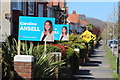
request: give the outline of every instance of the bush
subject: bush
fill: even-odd
[[[30,44],[25,43],[21,43],[21,54],[23,54],[27,55],[25,54],[30,55],[34,55],[34,53],[39,52],[38,54],[42,54],[44,51],[44,45],[39,45],[39,43],[36,47],[33,42],[28,43]],[[60,52],[61,50],[59,47],[53,46],[49,44],[46,45],[47,50],[46,48],[46,53],[56,52]]]
[[[2,61],[2,78],[5,79],[9,79],[13,80],[14,76],[14,69],[13,64],[14,56],[17,55],[17,43],[15,39],[14,40],[13,38],[11,43],[8,38],[7,38],[5,43],[2,43],[2,50],[1,51],[2,55],[2,59],[1,57]]]
[[[70,68],[73,74],[77,72],[79,69],[79,54],[75,51],[73,51],[75,50],[70,47],[66,47],[68,48],[67,51],[67,57],[68,65],[70,65]]]
[[[94,53],[94,40],[92,40],[88,43],[89,49],[90,47],[89,55],[90,55]]]
[[[60,51],[60,48],[50,45],[47,45],[47,50],[48,51],[44,52],[44,47],[43,45],[39,45],[39,44],[36,46],[34,46],[34,43],[30,42],[32,43],[28,43],[24,42],[26,43],[21,43],[21,49],[20,53],[26,55],[33,55],[35,57],[34,72],[34,77],[37,78],[46,78],[47,75],[47,78],[54,78],[54,76],[55,72],[54,72],[56,67],[62,67],[62,64],[64,64],[64,61],[59,61],[53,62],[53,57],[50,56],[52,55],[48,54],[51,52]],[[13,62],[14,56],[17,55],[17,42],[13,37],[10,41],[8,37],[6,42],[2,44],[3,47],[1,53],[2,51],[2,62],[3,68],[2,66],[3,71],[2,75],[4,80],[5,79],[7,79],[5,78],[13,80],[14,76],[14,69],[13,65],[14,67]]]

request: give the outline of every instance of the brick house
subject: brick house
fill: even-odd
[[[19,16],[28,16],[43,17],[47,17],[47,2],[38,2],[34,0],[34,2],[29,2],[32,0],[28,0],[27,3],[25,0],[22,2],[17,1],[19,2],[11,2],[12,7],[11,8],[11,16],[12,14],[11,18],[12,18],[11,22],[12,26],[11,25],[12,29],[12,35],[13,35],[17,36],[18,30],[19,20]]]
[[[4,42],[5,40],[5,36],[6,34],[9,35],[11,34],[11,28],[10,27],[11,23],[10,25],[10,20],[11,14],[10,16],[11,10],[11,6],[10,8],[11,5],[10,0],[7,1],[9,2],[1,1],[0,4],[0,9],[1,7],[0,12],[1,10],[0,15],[0,23],[1,21],[0,26],[1,26],[0,31],[1,31],[0,34],[0,42]]]
[[[83,33],[86,29],[87,24],[88,26],[88,22],[86,20],[86,16],[85,15],[81,15],[80,13],[80,24],[82,28]]]
[[[53,0],[53,4],[54,12],[54,18],[56,18],[56,24],[65,24],[66,23],[67,13],[67,9],[65,0]]]
[[[1,36],[2,35],[5,35],[6,32],[8,35],[16,36],[17,38],[18,33],[19,17],[20,16],[28,16],[43,17],[52,17],[56,18],[56,23],[58,24],[62,24],[66,22],[65,18],[66,20],[65,14],[66,16],[66,4],[65,0],[59,0],[61,1],[57,0],[56,1],[54,0],[47,0],[43,2],[42,0],[38,1],[39,0],[17,0],[16,2],[12,2],[12,0],[7,1],[9,2],[2,2],[2,10],[3,14],[2,12],[3,16],[2,14],[3,22],[2,22],[3,24],[2,25],[6,27],[3,27],[2,32]],[[32,1],[34,2],[31,2]]]
[[[71,33],[77,34],[82,32],[82,28],[80,26],[80,15],[75,13],[77,12],[75,11],[73,11],[72,14],[69,14],[67,20],[70,25],[70,29]]]
[[[67,20],[67,21],[70,25],[70,29],[71,33],[77,34],[81,33],[86,30],[86,25],[87,27],[88,23],[86,20],[86,16],[85,15],[77,14],[76,15],[76,11],[73,11],[72,14],[69,14]]]

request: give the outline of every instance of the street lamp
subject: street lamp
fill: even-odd
[[[120,73],[120,66],[119,68],[120,64],[120,39],[119,32],[117,36],[118,36],[118,50],[117,63],[117,71],[118,77],[120,75],[119,71]],[[120,26],[120,0],[118,3],[118,33],[120,29],[119,30]]]

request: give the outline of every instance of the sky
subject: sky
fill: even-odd
[[[72,12],[72,11],[76,11],[78,15],[79,14],[84,14],[88,17],[96,18],[104,21],[109,21],[109,16],[112,15],[114,8],[117,7],[117,2],[67,2],[67,4],[69,8],[69,14],[73,13]]]

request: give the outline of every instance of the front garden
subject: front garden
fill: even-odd
[[[76,35],[72,34],[69,37],[69,41],[66,42],[62,41],[56,41],[53,43],[47,43],[47,49],[48,50],[44,51],[44,43],[38,42],[32,42],[22,41],[21,43],[21,47],[20,54],[23,55],[33,55],[35,57],[34,66],[34,78],[38,79],[49,78],[54,78],[56,77],[56,73],[55,71],[57,67],[59,69],[57,74],[59,74],[58,77],[58,78],[71,77],[79,70],[79,66],[85,63],[88,59],[90,54],[92,54],[94,51],[94,46],[97,44],[94,44],[94,40],[92,40],[88,43],[84,40],[80,38],[80,35]],[[10,38],[10,37],[5,40],[7,41],[2,44],[2,51],[1,49],[2,55],[2,75],[3,79],[9,78],[10,80],[14,79],[14,56],[17,55],[17,48],[18,44],[15,38]],[[62,55],[60,60],[54,60],[54,56],[51,56],[51,54],[49,54],[53,52],[61,52]],[[97,42],[100,39],[96,39]],[[75,49],[79,50],[81,51],[76,51]]]

